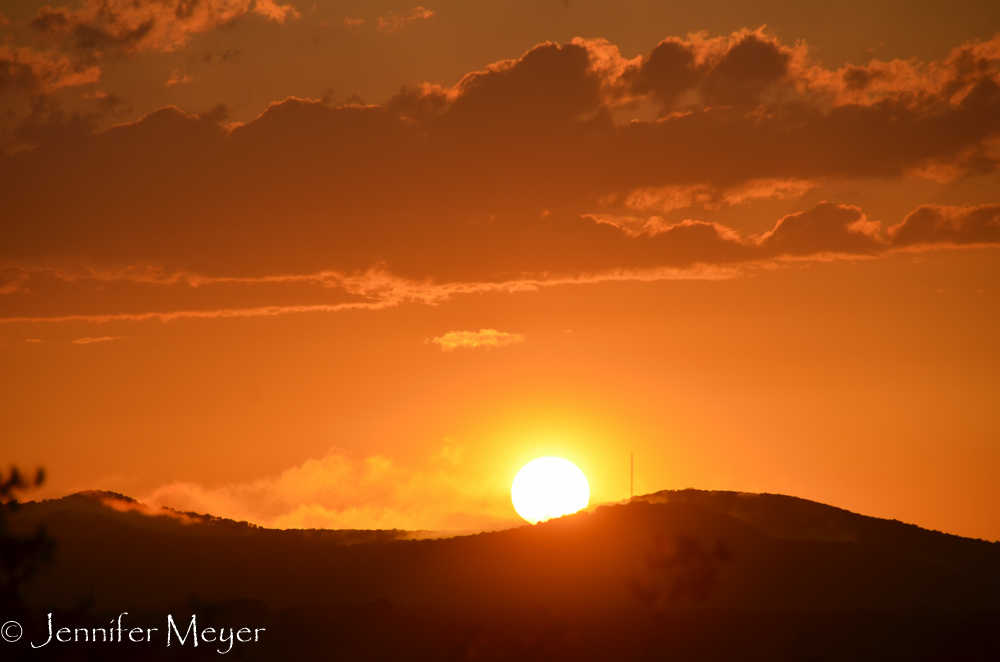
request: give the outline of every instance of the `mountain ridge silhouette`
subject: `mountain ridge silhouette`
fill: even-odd
[[[59,544],[54,569],[36,581],[28,597],[40,604],[70,604],[91,592],[102,605],[157,605],[196,597],[205,600],[257,599],[271,605],[363,604],[384,599],[396,604],[630,608],[644,589],[666,593],[664,567],[684,561],[675,550],[685,547],[696,550],[725,549],[701,606],[750,610],[813,609],[1000,609],[1000,543],[961,538],[889,520],[880,520],[811,501],[778,495],[681,490],[659,492],[534,525],[499,531],[442,538],[427,538],[431,532],[360,530],[276,530],[211,516],[147,507],[125,495],[103,492],[80,493],[59,499],[24,503],[18,518],[27,528],[43,523]]]
[[[686,489],[660,491],[635,498],[654,503],[695,503],[716,512],[728,514],[749,524],[774,537],[788,539],[870,543],[908,552],[926,560],[941,564],[959,573],[987,573],[995,582],[1000,583],[1000,565],[996,562],[1000,551],[1000,542],[965,537],[924,528],[897,520],[871,517],[833,506],[793,496],[759,493]]]

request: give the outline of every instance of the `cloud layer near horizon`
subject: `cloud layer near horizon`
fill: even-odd
[[[32,147],[0,156],[0,179],[6,214],[0,236],[6,318],[165,319],[170,310],[189,317],[375,307],[411,300],[438,301],[458,292],[610,279],[729,276],[739,267],[778,260],[878,256],[891,251],[999,243],[1000,204],[961,206],[922,205],[884,229],[849,201],[824,202],[778,218],[770,231],[748,235],[697,215],[751,201],[798,198],[820,182],[866,178],[926,177],[941,181],[996,172],[1000,159],[1000,39],[957,47],[943,62],[878,62],[829,70],[810,61],[805,45],[787,46],[764,32],[744,30],[725,37],[667,38],[645,56],[627,60],[603,39],[539,45],[515,60],[498,62],[448,88],[428,85],[403,90],[382,106],[339,106],[292,98],[274,104],[252,123],[226,125],[224,108],[198,116],[167,107],[129,124],[94,133],[81,121],[35,126]],[[113,282],[165,293],[151,311],[149,295],[125,297],[118,308],[55,307],[30,315],[14,299],[91,282],[98,272]],[[322,298],[270,294],[306,286],[325,292]],[[233,296],[207,301],[226,287]],[[265,297],[239,295],[251,288]]]
[[[460,469],[463,448],[446,445],[423,471],[403,466],[379,454],[359,460],[335,449],[321,459],[311,459],[278,475],[249,482],[210,487],[186,482],[176,482],[159,487],[139,500],[153,507],[165,506],[181,511],[212,515],[277,528],[362,528],[420,530],[486,530],[520,524],[509,503],[509,486],[498,480],[469,482]]]

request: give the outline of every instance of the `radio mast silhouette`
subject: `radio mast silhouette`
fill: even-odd
[[[630,502],[633,498],[634,494],[634,454],[630,452]]]

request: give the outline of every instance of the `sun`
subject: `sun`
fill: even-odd
[[[577,512],[588,505],[590,496],[589,483],[581,470],[572,463],[564,459],[556,457],[542,457],[528,463],[518,472],[513,481],[511,492],[512,501],[515,509],[520,516],[532,524],[552,518]]]

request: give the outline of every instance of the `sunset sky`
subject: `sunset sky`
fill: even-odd
[[[1000,2],[907,2],[446,0],[436,3],[245,0],[0,0],[0,462],[47,469],[46,497],[103,488],[162,505],[281,527],[489,529],[519,524],[508,490],[517,469],[538,456],[557,455],[578,464],[591,482],[591,504],[629,497],[629,453],[635,453],[636,493],[689,487],[788,494],[966,536],[1000,540]]]

